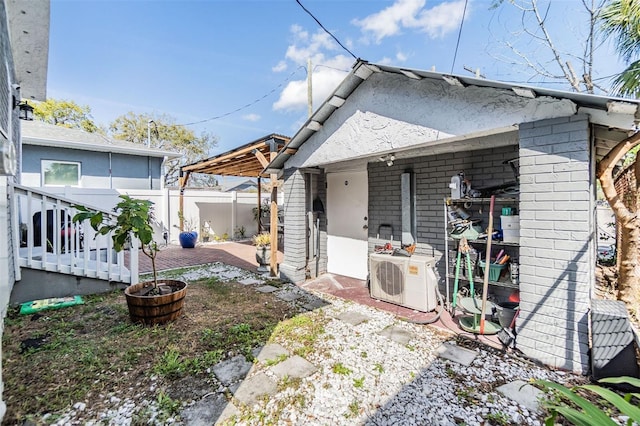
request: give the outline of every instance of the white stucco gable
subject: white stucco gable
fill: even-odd
[[[510,90],[485,87],[454,87],[443,81],[409,79],[402,75],[393,75],[377,73],[362,83],[348,98],[342,107],[335,111],[286,164],[286,167],[315,167],[348,160],[367,158],[386,153],[406,150],[416,146],[424,146],[431,142],[484,132],[542,119],[576,115],[577,105],[569,99],[561,99],[545,96],[531,99],[519,96]]]

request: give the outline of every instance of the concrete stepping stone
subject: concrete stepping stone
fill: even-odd
[[[292,378],[304,378],[314,373],[317,369],[314,365],[305,359],[297,355],[295,355],[280,363],[271,368],[271,371],[280,379],[286,376]]]
[[[524,381],[516,380],[516,381],[508,383],[497,388],[497,391],[504,395],[506,397],[525,407],[532,412],[539,412],[539,402],[544,393],[540,390]]]
[[[303,309],[304,308],[309,311],[312,311],[329,305],[330,304],[326,301],[320,298],[315,297],[307,303],[303,305]]]
[[[283,355],[290,356],[290,352],[279,344],[266,344],[264,347],[253,349],[253,355],[259,362],[264,363],[268,361],[275,361]]]
[[[224,280],[233,280],[243,275],[243,273],[241,272],[230,270],[232,271],[227,271],[220,273],[220,278]]]
[[[212,369],[218,380],[227,387],[236,382],[244,378],[248,373],[253,365],[252,363],[247,361],[243,355],[238,355],[234,357],[216,364]]]
[[[294,292],[286,292],[279,294],[276,296],[282,300],[290,302],[294,301],[302,297],[301,295]]]
[[[238,281],[241,284],[246,285],[250,285],[263,284],[263,281],[252,278],[248,278]]]
[[[342,321],[354,326],[366,321],[371,318],[367,316],[355,311],[345,311],[337,316],[336,318]]]
[[[258,291],[262,293],[271,293],[275,291],[280,290],[278,288],[270,285],[265,285],[257,288],[255,289]]]
[[[397,326],[391,326],[381,330],[378,334],[391,340],[403,345],[407,345],[415,336],[412,332],[406,330],[401,327]]]
[[[442,358],[461,364],[465,366],[470,366],[473,361],[477,355],[475,351],[468,349],[460,347],[453,343],[447,343],[445,342],[439,346],[436,350],[437,355]]]
[[[239,387],[235,390],[234,395],[239,401],[246,405],[251,406],[258,402],[261,396],[265,395],[272,396],[277,392],[277,384],[262,372],[261,372],[242,382]]]
[[[230,417],[238,413],[238,409],[221,394],[217,394],[204,398],[182,411],[180,415],[187,425],[194,426],[209,426],[213,424],[220,424]]]

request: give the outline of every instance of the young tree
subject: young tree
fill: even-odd
[[[96,132],[100,130],[94,123],[90,107],[86,105],[81,106],[73,101],[67,100],[59,100],[50,98],[45,101],[34,104],[34,115],[36,119],[52,124],[69,128],[80,129],[89,132]]]
[[[603,8],[598,17],[603,35],[608,38],[613,38],[617,52],[628,66],[614,81],[614,90],[618,95],[636,97],[640,96],[640,60],[636,60],[640,54],[640,2],[636,0],[612,0]]]
[[[211,134],[203,132],[200,136],[196,136],[194,132],[186,127],[175,124],[175,119],[167,115],[159,115],[139,114],[130,112],[116,118],[109,126],[110,133],[113,138],[144,145],[148,145],[152,148],[178,152],[182,154],[181,158],[171,160],[167,162],[167,168],[165,176],[165,182],[167,186],[175,185],[178,179],[180,166],[194,162],[207,157],[211,148],[217,144],[217,138]],[[215,180],[212,176],[201,179],[202,186],[213,186],[205,184]]]

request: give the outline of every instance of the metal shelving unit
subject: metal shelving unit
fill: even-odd
[[[489,208],[490,198],[471,198],[457,199],[445,198],[443,204],[444,208],[445,228],[445,268],[447,300],[446,301],[448,308],[451,308],[450,299],[450,280],[455,279],[455,271],[450,271],[450,261],[449,250],[455,248],[457,252],[459,239],[450,238],[451,222],[449,216],[448,205],[459,205],[468,208],[478,205]],[[489,285],[515,289],[519,288],[519,283],[513,283],[509,277],[496,281],[489,281]],[[518,205],[518,198],[501,198],[495,197],[495,206]],[[492,240],[492,246],[502,246],[514,249],[518,249],[520,244],[516,243]],[[485,247],[487,243],[487,239],[466,239],[471,246],[480,246]],[[473,282],[483,282],[484,277],[479,275],[473,275]],[[468,282],[470,280],[465,276],[459,276],[459,280]]]

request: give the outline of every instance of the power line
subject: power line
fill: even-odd
[[[460,25],[457,39],[456,46],[452,63],[451,72],[452,75],[453,73],[455,64],[457,56],[462,31],[463,25],[465,18],[468,0],[465,0],[464,8],[463,10],[463,14]]]
[[[294,71],[284,80],[277,86],[264,95],[245,105],[228,112],[206,119],[187,123],[177,124],[177,126],[188,126],[192,125],[199,124],[223,118],[230,115],[250,107],[260,102],[272,94],[286,83],[290,81],[295,74],[301,69],[307,69],[303,66],[300,66]]]
[[[340,47],[341,47],[347,52],[355,59],[359,59],[335,37],[330,31],[326,29],[318,19],[299,1],[301,0],[296,0],[296,1],[303,10],[312,17],[321,28],[337,42]]]

